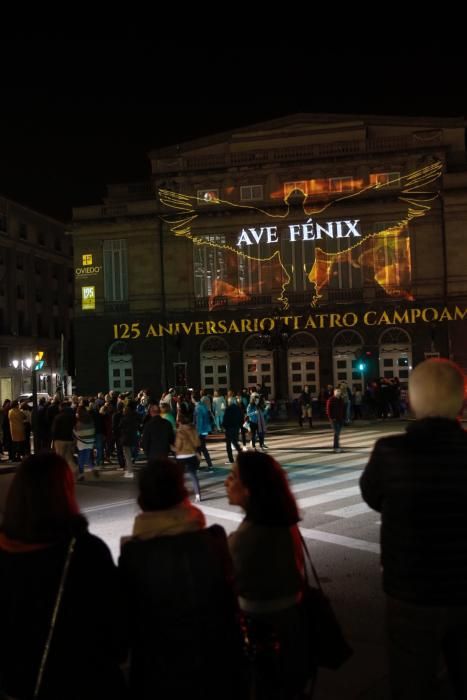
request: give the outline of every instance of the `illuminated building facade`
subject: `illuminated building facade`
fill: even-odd
[[[321,387],[346,380],[355,389],[374,377],[398,378],[405,386],[411,367],[429,355],[451,357],[467,368],[466,324],[467,306],[467,180],[464,119],[448,119],[298,114],[151,152],[152,182],[110,187],[106,204],[74,209],[77,388],[83,393],[111,387],[125,392],[149,386],[155,394],[173,384],[224,390],[265,384],[276,398],[293,400],[307,384],[316,396]]]

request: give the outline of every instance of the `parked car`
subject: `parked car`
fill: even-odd
[[[23,402],[27,402],[30,409],[32,410],[33,404],[33,398],[32,393],[24,393],[17,397],[20,407]],[[45,398],[47,402],[51,400],[50,395],[46,392],[37,392],[37,402],[41,398]]]

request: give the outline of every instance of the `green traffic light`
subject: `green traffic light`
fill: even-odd
[[[365,369],[365,364],[361,363],[360,363],[358,367],[361,372],[363,372]]]

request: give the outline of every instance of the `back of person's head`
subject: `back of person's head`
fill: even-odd
[[[192,420],[190,415],[187,413],[181,411],[179,414],[178,419],[179,424],[185,425],[192,424]]]
[[[147,465],[141,469],[139,476],[139,489],[138,502],[143,511],[151,511],[166,510],[174,507],[182,502],[188,496],[184,483],[184,470],[176,460],[170,460],[166,458],[157,458],[149,461]]]
[[[249,493],[246,513],[247,519],[258,524],[271,525],[291,525],[297,523],[300,518],[296,502],[290,488],[285,474],[278,462],[268,454],[250,451],[238,453],[236,460],[240,479],[244,487],[248,489]]]
[[[464,386],[465,378],[461,369],[454,363],[446,359],[429,359],[419,364],[412,372],[409,378],[409,398],[411,407],[418,419],[429,417],[441,417],[455,419],[459,414],[462,408],[464,400]]]
[[[160,415],[160,408],[158,404],[155,404],[153,403],[149,405],[149,414],[152,418],[153,417]]]
[[[32,543],[50,543],[59,541],[70,536],[79,521],[83,527],[87,523],[81,515],[78,519],[79,509],[75,496],[74,479],[71,469],[64,458],[52,452],[42,452],[28,457],[19,465],[8,492],[1,529],[11,539]]]

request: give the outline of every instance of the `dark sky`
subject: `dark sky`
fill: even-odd
[[[297,60],[296,64],[236,60],[239,56],[199,51],[188,58],[188,74],[177,69],[175,63],[179,59],[145,42],[84,42],[70,41],[49,43],[46,52],[35,53],[29,41],[27,53],[18,51],[18,44],[3,42],[10,57],[22,55],[22,63],[10,60],[9,82],[2,87],[0,117],[0,193],[54,216],[70,220],[72,206],[99,203],[104,195],[106,183],[127,182],[143,179],[150,174],[147,153],[150,149],[300,111],[445,116],[467,116],[467,96],[464,57],[452,55],[414,69],[414,61],[378,60],[374,65],[358,64],[358,56],[338,70],[323,67]]]

